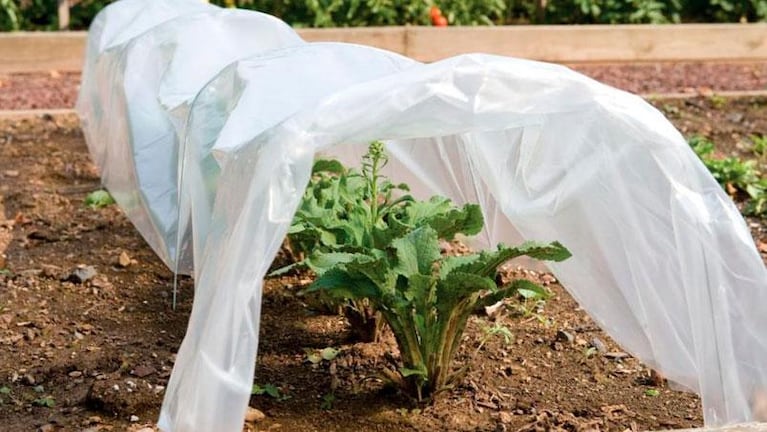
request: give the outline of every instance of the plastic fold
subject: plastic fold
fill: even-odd
[[[396,181],[407,181],[417,196],[444,195],[459,203],[475,202],[481,205],[487,223],[476,244],[486,247],[528,239],[563,242],[574,256],[549,268],[592,318],[625,349],[678,384],[701,394],[707,426],[759,421],[753,399],[767,393],[767,271],[738,210],[675,129],[659,112],[640,98],[599,83],[562,66],[480,54],[464,55],[426,65],[376,48],[336,43],[305,43],[283,22],[261,13],[221,9],[190,0],[122,0],[104,9],[93,23],[89,37],[78,109],[88,146],[106,187],[160,258],[173,270],[195,274],[194,308],[166,393],[158,426],[166,432],[240,431],[253,380],[263,279],[282,242],[308,182],[314,157],[321,153],[355,165],[371,140],[384,140],[391,158],[386,172]]]

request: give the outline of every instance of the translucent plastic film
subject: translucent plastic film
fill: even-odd
[[[501,57],[470,54],[426,65],[377,49],[340,44],[303,44],[289,29],[271,19],[253,19],[246,31],[274,36],[272,50],[253,48],[255,37],[225,56],[198,40],[192,52],[179,49],[191,35],[184,28],[234,41],[244,30],[225,21],[226,14],[205,12],[171,19],[122,44],[93,55],[93,75],[103,78],[84,82],[79,107],[89,145],[111,191],[158,254],[169,263],[192,250],[196,283],[194,309],[165,397],[159,425],[165,431],[240,431],[254,372],[263,277],[280,246],[309,178],[313,159],[318,152],[333,154],[352,163],[371,140],[384,139],[392,157],[388,172],[398,181],[405,180],[421,197],[439,193],[457,201],[481,203],[487,223],[479,241],[484,245],[528,239],[563,242],[573,253],[573,258],[550,268],[586,311],[624,348],[677,383],[701,394],[708,426],[757,420],[752,399],[767,388],[767,273],[741,215],[672,125],[641,98],[610,88],[561,66]],[[164,204],[149,187],[157,183],[175,198]],[[135,55],[150,73],[127,74]],[[102,104],[103,115],[98,118],[83,95]],[[108,172],[126,161],[133,171],[125,175]],[[128,180],[109,185],[109,175],[124,175]],[[170,138],[144,139],[148,129]],[[198,75],[202,59],[213,66]],[[134,204],[118,195],[141,197]],[[173,50],[161,42],[171,37]]]
[[[191,251],[177,251],[177,188],[178,142],[174,121],[187,103],[191,102],[201,87],[232,61],[266,50],[304,43],[285,23],[268,15],[242,10],[221,9],[195,1],[145,1],[123,0],[104,10],[97,18],[90,34],[82,87],[77,108],[80,113],[90,150],[101,171],[102,181],[146,240],[170,268],[186,273],[192,272]]]

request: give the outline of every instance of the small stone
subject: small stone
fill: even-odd
[[[155,373],[156,371],[155,369],[150,366],[142,365],[140,365],[131,371],[131,374],[140,378],[143,378],[150,375]]]
[[[513,422],[513,418],[512,414],[508,412],[503,411],[499,413],[499,421],[504,424],[509,424]]]
[[[97,275],[96,269],[92,266],[87,266],[81,265],[72,271],[68,277],[67,280],[72,282],[81,284],[91,279]]]
[[[139,421],[139,417],[135,415],[131,415],[129,419],[131,421],[129,422],[134,422],[134,423]]]
[[[125,267],[129,267],[132,263],[132,261],[129,255],[124,251],[119,255],[118,262],[119,266],[125,268]]]
[[[19,176],[19,171],[15,170],[6,170],[3,172],[4,176],[11,178],[14,178]]]
[[[573,334],[563,330],[559,330],[556,335],[556,340],[561,342],[572,343],[573,343],[574,339],[575,339]]]
[[[605,343],[600,339],[596,337],[595,337],[591,339],[590,344],[593,347],[601,354],[603,354],[607,353],[607,347]]]
[[[617,360],[621,360],[630,357],[630,355],[624,352],[609,352],[604,354],[605,357],[610,359]]]
[[[82,372],[80,371],[73,371],[69,373],[68,376],[72,378],[77,378],[82,376]]]
[[[727,119],[732,122],[737,123],[741,123],[744,118],[744,114],[739,112],[734,112],[727,115]]]
[[[56,430],[56,426],[54,424],[48,423],[38,428],[38,431],[41,432],[52,432]]]
[[[87,425],[90,425],[102,423],[102,420],[100,416],[91,416],[85,421],[87,421]]]
[[[135,431],[136,432],[156,432],[154,431],[156,430],[151,427],[144,427]]]
[[[553,275],[549,274],[544,274],[541,276],[541,280],[544,286],[546,286],[552,284],[557,283],[557,280]]]
[[[248,406],[245,416],[245,421],[249,423],[256,423],[261,421],[266,418],[265,414],[259,410]]]
[[[504,304],[503,301],[499,301],[492,305],[488,306],[484,308],[486,315],[491,318],[498,314],[499,311],[502,310]]]

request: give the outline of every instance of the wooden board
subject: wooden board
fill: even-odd
[[[521,26],[433,28],[416,26],[318,29],[298,29],[299,34],[308,41],[334,41],[369,45],[407,55],[417,60],[429,62],[464,53],[480,52],[570,64],[585,63],[682,61],[767,61],[767,23],[753,24],[720,24],[581,26]],[[58,70],[79,70],[82,66],[86,34],[82,32],[19,32],[0,34],[0,73]]]
[[[410,27],[407,39],[407,55],[422,61],[433,61],[461,53],[481,52],[563,63],[662,61],[767,60],[767,23],[753,24],[697,24],[675,25],[635,25],[547,26],[459,27],[447,29],[428,27]]]
[[[403,54],[407,51],[407,32],[405,27],[363,27],[361,28],[339,28],[317,29],[301,29],[297,30],[301,37],[309,42],[321,42],[326,41],[350,43],[373,46],[379,48]]]
[[[85,32],[14,32],[10,33],[0,34],[0,73],[44,71],[54,70],[77,71],[81,69],[84,57]]]

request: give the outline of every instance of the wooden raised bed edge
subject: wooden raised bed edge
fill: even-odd
[[[421,61],[429,62],[464,53],[479,52],[568,64],[634,62],[697,61],[767,61],[767,23],[742,24],[625,25],[456,27],[442,28],[413,26],[315,29],[298,29],[299,34],[308,41],[337,41],[374,46],[396,52]],[[0,73],[58,70],[65,71],[77,71],[81,69],[86,37],[86,32],[16,32],[0,34]]]

